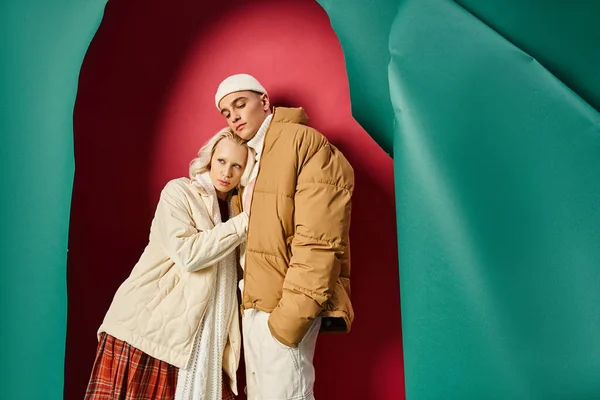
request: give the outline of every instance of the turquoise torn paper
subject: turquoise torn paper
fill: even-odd
[[[349,75],[378,75],[371,82],[387,82],[388,87],[368,87],[368,83],[350,80],[353,111],[363,104],[362,116],[354,115],[363,126],[387,129],[389,125],[373,125],[374,110],[389,104],[383,94],[387,89],[395,116],[395,128],[370,133],[384,148],[392,140],[394,149],[406,388],[407,399],[600,399],[600,312],[600,246],[600,133],[597,108],[600,89],[599,29],[593,22],[600,9],[596,3],[578,3],[579,8],[544,2],[461,1],[463,6],[448,0],[395,1],[394,20],[387,36],[389,55],[379,50],[391,17],[387,14],[376,23],[372,2],[341,3],[322,1],[344,48]],[[386,57],[390,61],[384,77],[380,67]]]
[[[105,1],[43,0],[8,0],[0,4],[0,25],[2,30],[0,88],[0,168],[2,172],[2,195],[0,199],[0,225],[1,247],[0,275],[3,317],[0,339],[2,346],[0,381],[3,399],[35,400],[63,398],[63,385],[67,298],[66,277],[67,239],[74,167],[73,156],[73,113],[78,77],[84,55],[101,19]]]

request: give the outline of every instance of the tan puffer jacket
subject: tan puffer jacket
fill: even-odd
[[[354,317],[350,296],[350,267],[349,234],[352,192],[354,188],[354,171],[343,154],[320,133],[305,125],[308,119],[303,109],[276,108],[266,135],[251,206],[244,273],[243,309],[254,308],[270,312],[269,325],[273,336],[286,346],[297,347],[316,316],[323,316],[322,330],[349,330]]]
[[[227,255],[245,239],[248,220],[247,214],[242,213],[215,227],[211,214],[214,198],[185,177],[169,182],[162,191],[154,219],[152,223],[149,243],[129,276],[118,289],[98,333],[105,332],[156,358],[180,368],[185,367],[188,363],[196,335],[210,298],[210,285],[215,272],[215,263]],[[236,370],[240,359],[241,337],[236,306],[232,311],[228,343],[224,351],[223,368],[230,378],[232,388],[236,392]]]

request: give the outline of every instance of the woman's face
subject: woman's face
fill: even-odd
[[[242,145],[237,144],[227,138],[223,138],[216,146],[211,161],[209,174],[213,185],[216,189],[217,195],[220,199],[225,199],[228,192],[235,188],[239,184],[246,166],[248,153],[247,147]]]

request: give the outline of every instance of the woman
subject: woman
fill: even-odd
[[[248,217],[243,211],[228,219],[230,210],[241,211],[236,188],[246,183],[254,161],[254,152],[227,127],[220,131],[201,148],[196,159],[190,163],[190,179],[182,178],[171,181],[163,188],[151,228],[149,243],[129,276],[119,288],[99,330],[99,345],[86,395],[86,399],[202,399],[213,400],[233,398],[233,393],[237,393],[235,377],[240,355],[240,338],[237,296],[237,262],[234,250],[245,240]]]

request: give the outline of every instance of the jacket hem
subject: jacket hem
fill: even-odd
[[[168,347],[157,343],[149,339],[134,333],[128,329],[123,327],[118,324],[103,323],[98,331],[98,335],[103,332],[113,336],[127,343],[152,357],[165,362],[179,368],[185,368],[189,360],[191,353],[191,345],[189,354],[185,355],[175,351]],[[173,356],[163,356],[168,353],[178,353]]]

